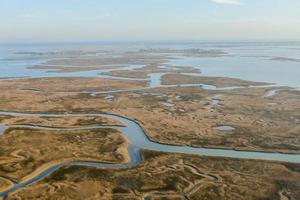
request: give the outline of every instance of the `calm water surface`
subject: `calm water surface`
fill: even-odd
[[[170,64],[178,66],[191,66],[198,67],[205,76],[224,76],[256,81],[263,81],[275,83],[281,85],[295,87],[300,87],[300,62],[296,62],[300,57],[300,43],[295,42],[291,43],[286,42],[258,43],[230,43],[196,43],[164,45],[158,44],[139,46],[135,47],[137,51],[140,48],[164,48],[179,49],[192,48],[215,49],[221,50],[228,53],[224,56],[220,57],[197,57],[179,56],[169,61]],[[300,159],[299,155],[272,153],[253,152],[203,148],[199,148],[161,144],[150,141],[140,126],[135,122],[129,119],[114,115],[104,114],[95,114],[96,115],[118,120],[127,125],[126,127],[117,127],[131,143],[129,152],[132,159],[130,163],[124,164],[115,164],[91,162],[85,162],[63,163],[52,167],[42,172],[28,181],[20,183],[8,190],[0,193],[0,196],[5,196],[9,193],[40,180],[62,167],[66,165],[75,165],[92,166],[114,168],[126,168],[134,166],[141,161],[139,150],[144,149],[200,155],[238,158],[259,159],[264,160],[300,163]],[[66,58],[74,56],[48,55],[33,55],[27,52],[44,52],[91,48],[84,45],[66,45],[59,44],[55,45],[4,45],[0,46],[0,78],[19,77],[54,77],[65,76],[76,77],[80,76],[91,77],[106,77],[98,74],[101,70],[97,71],[68,73],[49,73],[45,70],[28,69],[28,67],[45,62],[48,60]],[[152,83],[151,88],[160,85],[160,76],[163,74],[151,74]],[[97,50],[110,49],[116,50],[113,46],[92,46],[92,48]],[[35,114],[1,112],[0,114],[8,114],[14,116],[24,115],[25,116],[30,116]],[[287,61],[270,60],[275,57],[283,57],[291,60]],[[126,69],[131,70],[142,66],[129,65]],[[226,131],[232,127],[226,126],[218,127],[218,129]],[[123,46],[124,51],[132,48],[127,46]],[[0,135],[5,128],[0,126]],[[79,55],[74,57],[83,57],[91,55]],[[80,114],[83,116],[91,116],[92,114]],[[116,51],[122,51],[119,47]],[[46,127],[36,127],[39,128],[48,128]]]
[[[231,42],[194,42],[196,43],[164,44],[122,45],[122,46],[114,44],[108,45],[99,45],[81,44],[73,45],[69,44],[21,45],[0,45],[0,78],[17,77],[59,77],[64,76],[79,77],[106,77],[98,74],[101,72],[107,72],[107,70],[67,73],[49,73],[45,70],[28,69],[28,67],[45,62],[48,60],[66,58],[79,57],[96,56],[95,51],[91,54],[62,56],[64,55],[33,55],[29,52],[50,52],[70,50],[81,50],[118,52],[132,51],[147,48],[158,48],[181,49],[195,48],[206,49],[216,49],[228,53],[224,56],[220,57],[196,57],[178,56],[178,54],[171,55],[177,59],[168,60],[170,64],[178,66],[193,66],[201,69],[203,75],[208,76],[221,76],[239,78],[247,80],[271,82],[283,86],[288,86],[300,88],[300,62],[296,62],[298,58],[300,61],[300,42]],[[275,57],[282,57],[296,60],[285,61],[271,60]],[[131,66],[124,66],[129,70],[143,66]]]
[[[225,47],[219,48],[228,53],[228,56],[218,57],[185,57],[179,56],[177,60],[172,60],[170,63],[181,66],[193,66],[201,69],[203,75],[208,76],[217,76],[239,78],[247,80],[269,82],[277,84],[281,86],[287,86],[300,88],[300,43],[295,42],[294,44],[287,43],[289,44],[276,43],[271,45],[267,43],[263,46],[256,44],[256,45]],[[299,61],[287,61],[271,60],[277,57],[295,59],[299,59]]]

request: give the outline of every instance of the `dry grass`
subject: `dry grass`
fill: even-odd
[[[179,74],[167,74],[163,76],[162,77],[162,84],[165,85],[169,85],[190,84],[202,84],[213,85],[219,88],[226,87],[243,86],[241,87],[253,86],[266,85],[270,83],[247,81],[239,79],[223,77],[215,77],[195,76]]]
[[[132,199],[140,199],[147,196],[152,197],[152,199],[184,199],[184,194],[188,199],[195,200],[201,199],[212,200],[218,199],[235,200],[257,200],[266,199],[279,200],[282,192],[291,200],[297,200],[300,196],[300,192],[299,177],[300,179],[299,165],[243,160],[204,157],[175,154],[166,154],[148,151],[144,151],[143,156],[145,160],[137,167],[125,170],[114,170],[79,167],[69,167],[59,170],[43,181],[28,187],[12,195],[9,199],[19,198],[26,199]]]
[[[68,160],[90,160],[108,162],[124,162],[128,160],[127,151],[128,144],[124,139],[120,133],[112,129],[97,129],[89,130],[67,131],[56,131],[40,130],[25,128],[9,128],[0,138],[1,153],[0,156],[0,176],[4,176],[19,180],[32,173],[40,167],[52,162],[57,163]]]

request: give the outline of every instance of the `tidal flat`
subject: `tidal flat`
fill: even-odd
[[[292,87],[277,85],[272,82],[244,80],[240,78],[213,76],[205,76],[199,67],[175,65],[171,60],[179,61],[176,56],[196,57],[200,59],[222,59],[231,56],[226,51],[220,50],[185,49],[181,50],[160,48],[118,53],[105,52],[69,52],[65,54],[73,58],[65,58],[63,54],[35,54],[30,56],[45,56],[53,58],[42,63],[35,63],[26,70],[46,70],[39,75],[30,77],[8,78],[0,81],[0,198],[13,199],[193,199],[203,199],[296,200],[300,198],[299,172],[300,136],[300,91]],[[159,147],[151,150],[151,145]],[[209,156],[200,152],[210,152]],[[222,154],[213,153],[222,150]],[[250,158],[242,155],[251,154]],[[136,136],[135,141],[129,139]]]

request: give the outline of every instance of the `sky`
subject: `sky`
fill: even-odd
[[[300,0],[47,0],[0,0],[0,42],[48,41],[76,41],[135,40],[219,40],[284,39],[300,39]]]

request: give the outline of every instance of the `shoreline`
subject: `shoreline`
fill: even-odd
[[[0,192],[2,197],[8,195],[6,194],[12,193],[22,188],[41,180],[55,171],[59,170],[62,167],[82,162],[92,162],[96,165],[95,166],[103,164],[104,165],[111,165],[107,168],[115,168],[112,166],[122,166],[127,168],[131,168],[135,165],[139,164],[144,160],[141,158],[137,158],[140,157],[136,154],[132,154],[132,149],[136,144],[128,138],[128,135],[126,135],[126,128],[129,128],[130,131],[134,130],[142,133],[144,137],[148,138],[143,129],[139,123],[129,118],[120,116],[116,114],[98,113],[98,115],[104,116],[108,118],[117,119],[126,124],[126,127],[116,127],[116,129],[122,132],[125,136],[126,140],[125,144],[127,148],[127,153],[128,157],[123,160],[128,162],[127,163],[121,162],[123,163],[112,163],[98,162],[94,160],[88,160],[83,161],[81,159],[75,160],[77,159],[64,159],[47,163],[41,166],[33,172],[28,175],[23,177],[15,187],[17,188],[12,187],[7,190]],[[229,156],[213,155],[198,154],[191,152],[190,153],[184,152],[171,151],[166,149],[165,150],[155,150],[153,151],[168,153],[177,153],[187,155],[192,155],[206,157],[223,157],[224,159],[255,160],[262,162],[270,162],[291,163],[293,162],[274,160],[265,160],[261,158],[248,158],[250,157],[241,158]],[[152,151],[154,150],[147,146],[145,148],[142,146],[136,148],[139,155],[142,150],[148,150]],[[122,148],[120,152],[124,153],[124,148]],[[173,145],[166,145],[167,148]],[[126,122],[127,119],[130,123]],[[10,112],[12,114],[18,114]],[[36,114],[41,116],[42,114]],[[181,148],[185,148],[183,145]],[[127,158],[130,158],[129,162]],[[39,177],[40,174],[43,177]],[[92,114],[86,114],[89,115],[94,115]],[[83,163],[82,166],[86,165]],[[148,139],[151,142],[152,141]]]
[[[275,151],[270,150],[256,149],[245,149],[238,147],[231,147],[219,146],[221,147],[213,146],[201,146],[176,144],[161,142],[155,140],[150,137],[147,133],[144,127],[138,122],[128,117],[120,115],[120,114],[104,112],[91,112],[85,116],[92,116],[104,114],[107,115],[115,116],[126,119],[134,123],[138,124],[149,141],[159,144],[173,146],[189,147],[196,148],[210,149],[219,150],[230,150],[244,152],[251,152],[266,153],[270,153],[270,154],[274,153],[290,155],[300,155],[300,152],[292,152],[275,150]],[[10,112],[11,113],[18,114],[22,116],[23,114],[26,115],[57,115],[76,116],[85,115],[85,113],[74,113],[68,112],[68,113],[52,111],[54,112],[24,112],[8,111],[0,110],[0,115],[6,112],[8,116]],[[108,125],[118,128],[126,127],[126,125]],[[39,128],[43,129],[45,127],[41,126],[37,126],[36,128],[39,129]],[[10,127],[9,125],[5,125],[5,130],[9,128]],[[45,128],[50,128],[54,126],[48,126]],[[88,127],[87,125],[86,129],[90,129],[89,125]],[[61,129],[67,129],[65,130],[69,129],[64,127]],[[102,124],[101,126],[95,128],[101,128]],[[21,124],[20,127],[22,126]],[[53,127],[56,128],[58,127]]]

